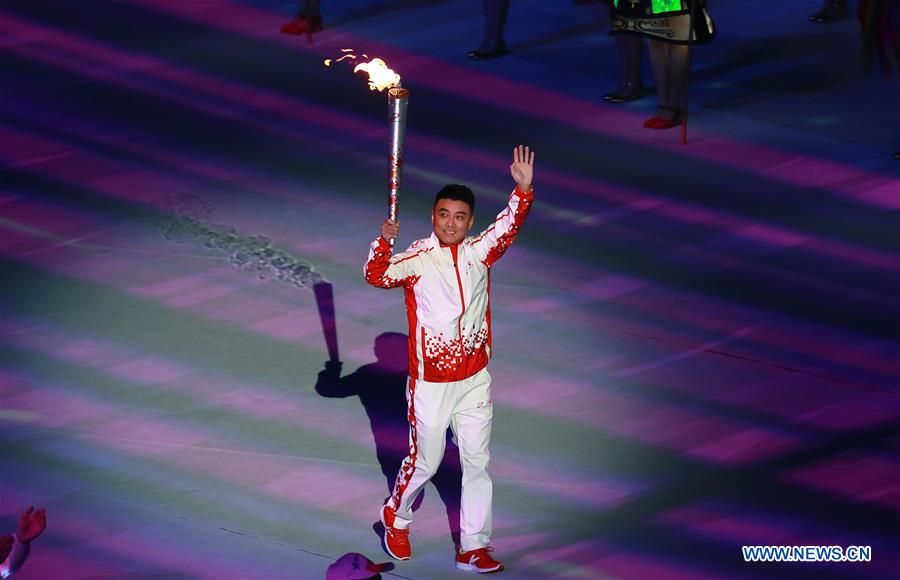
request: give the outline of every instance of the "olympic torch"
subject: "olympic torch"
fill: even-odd
[[[409,91],[401,87],[401,77],[387,66],[382,59],[376,58],[358,64],[353,68],[354,73],[362,71],[369,75],[368,84],[370,90],[377,91],[388,89],[388,108],[391,136],[388,171],[389,183],[389,219],[397,220],[399,212],[399,200],[403,163],[403,153],[407,108],[409,97]],[[340,62],[348,59],[356,61],[358,57],[352,48],[340,49],[344,54],[335,60],[328,59],[324,61],[325,66],[330,66],[332,62]],[[361,58],[370,58],[364,53]],[[392,246],[395,240],[390,240]]]
[[[403,153],[407,108],[409,97],[409,91],[398,85],[391,87],[388,91],[388,101],[390,128],[389,181],[389,219],[394,220],[398,219],[398,200],[401,183],[403,164]],[[389,241],[393,245],[394,239]]]

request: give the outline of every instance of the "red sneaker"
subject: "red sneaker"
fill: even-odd
[[[408,537],[409,529],[400,529],[393,526],[395,519],[395,510],[386,504],[382,508],[380,514],[381,521],[385,528],[383,540],[383,544],[386,551],[390,556],[398,560],[408,560],[411,555],[411,548]]]
[[[478,549],[465,552],[460,550],[457,554],[456,559],[456,568],[462,570],[483,574],[484,573],[492,573],[501,572],[505,569],[502,564],[491,557],[489,553],[494,549],[490,547],[484,547]]]

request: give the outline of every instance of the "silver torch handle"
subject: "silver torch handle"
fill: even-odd
[[[388,88],[389,119],[391,126],[391,141],[389,163],[389,219],[396,220],[399,212],[398,199],[401,182],[403,163],[403,153],[407,108],[409,96],[409,91],[399,86]],[[390,240],[392,246],[395,240]]]

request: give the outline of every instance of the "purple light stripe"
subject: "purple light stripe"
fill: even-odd
[[[97,577],[122,578],[132,577],[136,568],[134,564],[122,571],[116,557],[99,558],[98,553],[154,564],[165,570],[174,570],[192,578],[235,578],[235,570],[247,564],[243,554],[222,554],[216,543],[203,542],[186,548],[182,537],[171,532],[174,526],[167,526],[165,521],[155,526],[141,525],[119,532],[118,520],[110,527],[105,525],[106,516],[73,511],[71,502],[38,501],[35,492],[22,497],[5,488],[2,497],[4,504],[9,501],[11,505],[3,510],[17,516],[22,506],[51,504],[52,527],[47,530],[58,540],[75,546],[74,553],[79,553],[78,546],[83,546],[82,551],[93,555],[83,558],[72,555],[72,550],[56,551],[52,545],[40,544],[37,555],[33,552],[22,572],[22,578],[80,578],[93,577],[90,572],[97,571]],[[295,458],[285,458],[286,466],[260,464],[265,471],[261,475],[255,465],[236,465],[235,470],[240,469],[247,474],[257,474],[261,477],[274,468],[286,474],[297,464]],[[371,518],[371,505],[377,502],[376,497],[369,497],[365,512],[354,519],[362,524]],[[341,481],[353,482],[360,479],[358,470],[350,473],[340,473]],[[211,533],[216,534],[222,523],[205,521],[198,524],[208,526]],[[198,457],[187,457],[177,459],[185,467],[192,468]],[[75,435],[91,445],[98,444],[97,438],[81,433]],[[200,457],[215,455],[206,453],[215,449],[196,454]],[[221,464],[229,464],[216,455],[216,461]],[[257,518],[267,516],[254,511],[253,516]],[[171,457],[166,453],[161,459],[167,460]],[[276,499],[278,494],[267,494]],[[199,522],[189,524],[195,527]]]
[[[648,285],[647,290],[612,298],[611,302],[619,307],[637,312],[644,316],[659,317],[671,323],[675,322],[694,328],[709,331],[714,335],[728,334],[743,326],[754,325],[753,330],[745,339],[762,345],[776,347],[788,353],[798,354],[823,361],[839,362],[887,377],[894,377],[897,366],[886,349],[887,342],[860,336],[848,344],[846,330],[839,330],[811,322],[798,320],[747,306],[738,307],[725,301],[717,300],[691,292],[657,288]],[[682,343],[686,337],[668,335],[665,340]],[[664,329],[660,328],[654,334],[663,333]],[[789,361],[797,357],[791,356],[784,360]],[[792,365],[799,364],[794,359]]]
[[[324,458],[266,453],[232,447],[233,441],[223,440],[221,431],[174,424],[171,419],[154,419],[120,406],[91,398],[70,395],[63,387],[48,387],[45,381],[38,382],[14,372],[16,393],[8,398],[4,393],[4,405],[32,412],[35,418],[30,427],[58,429],[63,426],[73,437],[137,457],[152,458],[209,477],[214,477],[231,484],[252,487],[268,495],[366,520],[371,517],[372,494],[379,488],[360,476],[360,470],[372,472],[372,479],[381,480],[381,474],[374,463],[346,465]],[[81,414],[81,421],[62,423],[57,419],[71,409],[82,409],[93,407],[91,414]],[[341,496],[323,494],[322,483],[341,481]]]
[[[563,467],[549,465],[544,457],[523,457],[521,452],[512,451],[498,453],[499,459],[492,459],[491,468],[491,476],[496,481],[524,487],[536,493],[555,498],[558,501],[575,503],[593,508],[611,508],[622,504],[652,487],[651,483],[594,473],[588,475],[580,474],[569,466]],[[503,457],[516,457],[504,461]]]
[[[724,349],[711,349],[731,356],[745,357],[751,362],[788,367],[839,379],[847,374],[821,370],[819,365],[825,360],[829,365],[838,364],[893,380],[896,370],[888,342],[857,335],[852,342],[847,343],[847,333],[813,322],[675,288],[663,286],[657,282],[611,272],[602,274],[599,268],[590,270],[563,257],[549,256],[530,248],[525,251],[514,248],[511,252],[520,252],[531,266],[523,275],[530,283],[542,286],[547,282],[538,279],[540,272],[550,271],[559,272],[558,286],[567,292],[565,297],[543,298],[533,305],[533,288],[517,289],[515,280],[508,282],[509,309],[520,314],[538,308],[551,324],[562,315],[568,327],[576,331],[633,334],[690,349],[703,348],[701,343],[734,333],[739,328],[755,327],[738,342]],[[609,303],[602,313],[583,309],[584,299]],[[797,360],[797,354],[820,361],[814,366]],[[578,309],[578,316],[566,314]],[[772,346],[781,352],[772,353]]]
[[[676,525],[696,535],[730,544],[749,545],[833,545],[837,542],[850,541],[855,544],[875,544],[880,540],[869,533],[849,533],[845,530],[833,528],[815,519],[815,513],[803,518],[782,513],[768,512],[757,507],[749,510],[747,506],[721,503],[702,503],[695,505],[677,507],[659,515],[659,521]]]
[[[6,49],[32,59],[68,69],[90,78],[97,78],[199,110],[205,115],[213,115],[253,123],[270,131],[306,141],[314,141],[319,149],[342,152],[347,148],[332,138],[314,138],[309,131],[310,126],[321,126],[353,135],[356,140],[368,134],[375,139],[382,139],[384,128],[372,120],[360,121],[346,115],[337,114],[326,108],[301,104],[296,98],[260,91],[248,86],[194,73],[189,70],[167,65],[164,61],[141,62],[140,75],[135,75],[135,65],[129,59],[143,59],[125,51],[119,52],[95,43],[48,29],[38,29],[24,21],[0,16],[0,25],[13,26],[36,30],[35,36],[41,40],[39,45],[27,43],[12,45]],[[253,122],[253,115],[248,115],[247,111],[256,109],[270,115],[275,111],[287,119],[298,120],[302,130],[282,123]],[[28,158],[52,159],[65,154],[58,152]],[[86,63],[72,59],[73,54],[79,57]]]
[[[237,106],[255,108],[331,129],[341,129],[355,135],[377,135],[382,128],[373,122],[335,113],[325,108],[299,104],[296,99],[179,69],[160,60],[111,49],[70,35],[35,27],[19,19],[9,19],[16,21],[10,23],[23,28],[32,43],[37,39],[65,55],[78,54],[85,58],[98,58],[97,66],[109,78],[108,68],[123,68],[122,75],[134,68],[144,69],[145,78],[175,82],[183,88],[201,92],[216,99],[231,99],[226,109]],[[602,186],[593,181],[546,169],[542,171],[542,181],[553,187],[559,187],[596,195],[618,203],[626,203],[638,211],[650,210],[691,223],[731,223],[730,231],[735,235],[778,248],[804,243],[804,250],[891,270],[897,264],[894,256],[871,249],[864,249],[838,241],[800,233],[768,224],[755,223],[744,218],[651,196],[637,196],[633,193]],[[503,162],[498,158],[471,153],[464,148],[411,133],[408,137],[409,145],[445,157],[450,156],[475,166],[503,167]],[[264,187],[265,180],[242,177],[235,184],[256,189],[257,185],[280,198],[292,197],[287,188]],[[163,92],[166,97],[188,101],[201,108],[209,107],[209,100],[191,100],[180,91]],[[229,174],[210,168],[210,164],[190,163],[197,165],[194,172],[208,177],[217,174],[222,178]],[[32,58],[49,59],[42,44],[41,51],[33,48],[28,51]],[[143,151],[154,159],[172,156],[150,151],[142,147]],[[159,93],[159,87],[142,85],[140,90]],[[19,43],[14,43],[15,50],[27,50]],[[87,74],[95,74],[96,67],[88,67]],[[115,78],[117,82],[133,82],[124,78]],[[172,73],[164,74],[165,69],[172,69]]]
[[[757,221],[726,211],[707,208],[699,205],[658,196],[619,186],[615,186],[548,167],[541,167],[538,194],[540,203],[540,191],[564,190],[607,202],[618,207],[596,214],[575,218],[565,215],[557,219],[586,227],[598,227],[632,213],[648,212],[686,224],[700,224],[719,229],[736,237],[743,238],[777,249],[801,245],[805,251],[893,272],[897,266],[897,258],[892,254],[870,248],[864,248],[838,240]],[[499,176],[506,160],[505,156],[478,152],[462,146],[411,131],[406,138],[410,148],[431,154],[438,158],[449,158],[473,167],[497,170]]]
[[[900,566],[900,559],[895,555],[880,548],[888,546],[888,541],[869,532],[853,531],[835,528],[814,519],[815,513],[805,519],[782,513],[767,512],[755,506],[752,510],[744,506],[729,504],[701,504],[676,508],[659,515],[659,521],[676,526],[679,534],[687,533],[720,543],[724,546],[763,545],[805,546],[809,545],[830,546],[867,545],[873,547],[873,561],[865,564],[868,576],[879,572],[888,576]]]
[[[41,579],[64,578],[127,578],[134,570],[134,565],[118,562],[103,561],[92,554],[80,554],[77,549],[69,545],[58,547],[51,545],[40,545],[35,551],[35,555],[31,556],[17,575],[23,580],[30,578]],[[56,529],[57,524],[54,520],[51,524]],[[72,540],[76,540],[80,537],[75,535]],[[50,512],[55,516],[56,512]]]
[[[762,426],[746,421],[733,420],[693,410],[689,406],[658,402],[648,397],[633,395],[623,395],[585,383],[548,375],[536,381],[533,375],[520,369],[510,368],[503,371],[504,383],[517,386],[513,394],[497,389],[494,399],[510,408],[518,408],[573,422],[603,432],[624,437],[656,447],[675,450],[681,454],[708,462],[722,464],[748,464],[778,456],[802,447],[807,438],[789,430]]]
[[[740,542],[750,545],[788,545],[823,544],[829,537],[809,521],[799,531],[796,525],[790,526],[780,517],[775,521],[768,521],[757,515],[740,514],[740,506],[734,506],[729,510],[714,509],[708,506],[687,506],[673,509],[661,514],[658,519],[663,522],[672,524],[696,534],[726,543]]]
[[[226,183],[237,190],[247,190],[296,205],[309,202],[299,195],[297,185],[276,183],[271,177],[260,172],[251,172],[241,168],[230,160],[212,156],[207,151],[191,149],[182,143],[170,140],[161,141],[161,135],[147,134],[146,139],[158,144],[154,146],[145,145],[141,139],[136,139],[127,127],[114,126],[110,119],[93,119],[88,122],[81,118],[62,117],[54,118],[44,114],[31,120],[37,123],[52,123],[57,132],[61,131],[74,138],[127,153],[159,164],[170,170],[180,171],[189,177]],[[28,111],[16,111],[17,116],[27,115]],[[71,156],[75,151],[68,151]]]
[[[232,267],[222,268],[217,264],[199,275],[193,273],[190,278],[201,277],[191,290],[178,293],[157,301],[169,307],[188,309],[214,320],[238,325],[247,330],[279,340],[288,340],[315,351],[323,347],[317,311],[311,297],[308,304],[300,306],[249,296],[246,291],[267,284]],[[133,248],[116,248],[119,252],[88,253],[76,246],[59,246],[55,252],[33,253],[46,247],[46,240],[28,233],[13,230],[0,224],[0,231],[4,232],[0,254],[17,259],[24,259],[31,264],[80,279],[108,285],[130,294],[147,297],[157,291],[160,282],[146,283],[147,278],[156,279],[172,274],[165,264],[146,260]],[[240,308],[232,308],[223,303],[226,297],[242,302]],[[170,279],[161,283],[180,283]],[[69,259],[74,251],[78,259]]]
[[[635,310],[645,315],[658,316],[670,322],[676,322],[695,328],[712,331],[716,335],[732,332],[734,328],[758,323],[752,337],[763,344],[777,347],[789,352],[825,360],[837,360],[858,361],[864,368],[891,376],[896,370],[896,366],[886,356],[874,354],[884,349],[885,342],[856,335],[851,343],[847,341],[848,332],[813,322],[794,319],[788,316],[760,310],[753,306],[736,305],[692,292],[658,287],[648,284],[646,291],[632,293],[611,299],[619,306]],[[767,324],[758,324],[764,315]],[[679,304],[676,309],[671,304]]]
[[[788,422],[792,425],[826,434],[849,432],[897,423],[900,418],[896,395],[879,391],[866,391],[864,397],[855,389],[817,379],[803,380],[791,372],[772,377],[772,373],[765,374],[745,372],[744,380],[730,382],[727,389],[720,388],[723,381],[715,377],[706,378],[702,375],[695,375],[694,381],[687,378],[698,372],[699,364],[681,369],[685,379],[673,384],[687,388],[693,393],[730,406],[761,412]]]
[[[504,529],[501,533],[497,533],[497,539],[492,540],[492,544],[496,546],[497,550],[502,553],[519,552],[530,552],[535,548],[539,548],[545,546],[554,541],[555,533],[547,532],[521,533],[521,531],[512,529]]]
[[[33,327],[32,331],[5,338],[4,343],[38,352],[137,383],[151,386],[161,393],[168,389],[198,397],[202,402],[250,416],[301,426],[366,448],[371,445],[371,433],[363,421],[350,425],[333,421],[333,407],[330,403],[284,395],[265,385],[247,385],[221,375],[195,371],[177,363],[152,357],[140,356],[119,345],[96,339],[77,338],[42,327]],[[188,453],[202,449],[240,453],[245,444],[231,439],[224,441],[218,429],[199,429],[136,415],[119,405],[110,404],[85,395],[73,396],[63,387],[53,387],[12,370],[4,384],[4,402],[7,407],[31,418],[31,425],[46,428],[67,427],[76,431],[80,437],[101,438],[106,446],[138,456],[164,457],[171,453]],[[619,503],[647,486],[614,479],[580,478],[570,471],[564,476],[532,461],[497,464],[493,471],[498,481],[505,480],[540,492],[553,493],[579,504],[608,507]],[[315,459],[246,451],[252,455],[271,457],[273,461],[300,459]],[[271,493],[281,490],[278,484],[274,484]],[[25,319],[16,319],[20,328]]]
[[[682,147],[673,133],[665,141],[635,130],[642,120],[641,116],[529,85],[454,65],[342,31],[338,34],[322,33],[324,43],[304,49],[323,58],[331,57],[336,53],[330,38],[340,39],[341,46],[363,47],[366,53],[383,58],[412,85],[425,86],[469,100],[475,100],[531,116],[555,121],[587,131],[663,149],[669,152],[735,168],[794,185],[816,188],[825,188],[861,203],[892,209],[900,209],[900,196],[896,195],[898,180],[849,165],[749,143],[710,133],[694,124],[691,147]],[[137,4],[207,26],[212,26],[284,45],[297,46],[278,36],[277,14],[224,0],[211,2],[201,11],[181,4],[151,0],[130,0]]]
[[[886,261],[882,259],[881,261],[884,262]]]
[[[123,557],[142,560],[166,569],[173,568],[190,578],[211,580],[235,577],[236,567],[245,562],[236,555],[230,555],[231,562],[221,560],[222,551],[209,549],[192,542],[185,542],[185,538],[165,532],[161,527],[155,533],[145,528],[139,528],[116,534],[107,534],[84,543],[88,548],[95,547]],[[120,577],[126,578],[133,574],[135,569],[133,568]],[[221,559],[212,558],[204,554],[208,550]]]
[[[92,395],[75,394],[63,384],[53,384],[17,371],[8,371],[12,383],[12,391],[8,396],[4,391],[4,405],[23,411],[30,416],[29,426],[47,429],[64,430],[78,437],[100,439],[109,447],[128,452],[133,455],[157,454],[149,446],[157,446],[170,452],[172,447],[223,445],[219,434],[210,429],[201,429],[191,425],[177,424],[170,420],[160,420],[140,415],[122,404],[114,404]],[[3,371],[5,383],[7,371]]]
[[[131,201],[146,201],[149,196],[146,192],[152,192],[154,196],[195,191],[202,186],[201,182],[187,179],[172,177],[162,172],[155,171],[139,164],[111,160],[104,156],[78,149],[75,154],[56,159],[29,170],[65,182],[93,188],[98,192],[113,198]],[[23,156],[38,156],[49,150],[56,150],[62,145],[32,133],[16,129],[8,125],[0,125],[0,161],[14,163]]]
[[[358,138],[368,135],[375,140],[383,139],[384,126],[376,121],[335,112],[325,107],[304,104],[294,96],[289,96],[193,71],[164,60],[129,51],[111,48],[103,44],[45,26],[33,24],[26,20],[0,14],[0,27],[20,29],[28,39],[7,45],[7,50],[80,73],[88,77],[101,79],[199,109],[206,113],[241,119],[242,123],[254,122],[246,114],[246,110],[256,110],[303,122],[306,129],[309,123],[350,133]],[[276,130],[283,125],[265,124],[266,129]],[[281,130],[296,133],[288,129]]]
[[[85,240],[107,231],[112,228],[111,224],[100,219],[96,216],[77,209],[62,210],[55,204],[31,198],[25,195],[11,196],[0,204],[0,214],[4,223],[0,225],[3,229],[23,227],[36,238],[27,241],[25,247],[19,249],[9,246],[14,240],[4,236],[0,241],[0,246],[17,255],[24,253],[49,250],[64,245],[81,243]],[[36,249],[33,244],[40,244]]]
[[[127,511],[137,507],[132,505],[117,505],[116,500],[109,503],[109,513],[90,513],[76,505],[67,496],[49,509],[48,519],[52,517],[46,533],[53,534],[55,542],[36,544],[30,557],[20,573],[22,578],[132,578],[139,569],[146,575],[149,570],[176,571],[192,578],[234,578],[236,566],[245,563],[241,555],[216,551],[214,560],[203,553],[216,547],[208,542],[185,544],[183,536],[171,532],[185,524],[177,515],[164,518],[155,526],[132,522],[123,530],[123,519],[115,513],[123,508]],[[58,551],[53,546],[58,543],[66,545],[66,551]],[[213,534],[220,533],[216,526],[209,526]],[[198,521],[188,522],[190,527],[197,527]],[[146,563],[150,566],[136,566],[135,563]],[[79,557],[82,552],[90,557]]]
[[[828,458],[811,465],[793,467],[781,476],[784,481],[822,492],[830,496],[854,502],[870,503],[888,508],[900,513],[900,462],[895,455],[891,457],[860,453],[848,454],[837,457]]]
[[[520,564],[537,570],[541,570],[551,577],[561,573],[566,576],[575,572],[567,567],[590,571],[597,578],[688,580],[709,580],[727,577],[718,577],[682,562],[673,562],[654,554],[632,551],[625,546],[613,545],[598,539],[588,539],[550,549],[536,549],[521,557]],[[585,574],[574,574],[579,578]]]
[[[861,398],[859,389],[868,385],[836,382],[818,374],[802,375],[777,366],[780,356],[769,353],[757,354],[755,359],[744,360],[728,353],[754,354],[748,348],[756,346],[740,344],[731,345],[721,351],[729,356],[684,359],[666,371],[664,381],[659,380],[660,371],[641,378],[639,382],[657,386],[662,391],[686,391],[702,399],[761,412],[805,429],[827,432],[854,430],[900,421],[900,407],[897,403],[897,394],[880,390],[865,390],[866,396]],[[556,317],[565,320],[570,333],[578,336],[583,332],[603,333],[610,344],[608,356],[599,356],[595,368],[603,369],[605,375],[682,351],[697,352],[697,341],[665,330],[673,324],[667,322],[631,320],[624,306],[607,309],[601,314],[579,311],[578,316],[556,313]],[[527,399],[540,409],[554,408],[555,398],[593,400],[598,407],[606,405],[601,395],[580,394],[577,386],[546,377],[547,385],[553,387],[530,392]],[[712,319],[728,320],[729,314],[695,306],[690,299],[667,295],[656,298],[651,294],[640,297],[652,304],[679,304],[684,312],[706,312]],[[571,346],[562,349],[548,344],[541,352],[541,356],[554,362],[549,368],[555,368],[578,357],[570,352]],[[518,365],[514,367],[504,366],[501,374],[514,385],[520,381],[526,386],[533,379],[531,365]],[[774,322],[767,333],[780,334],[788,341],[792,335],[792,327],[783,326],[780,331]],[[620,346],[635,340],[642,342],[636,358],[633,348],[625,348],[632,354],[622,355]],[[501,389],[494,397],[505,404],[520,405],[519,396],[507,398]],[[879,349],[873,344],[858,343],[860,348]],[[740,382],[733,379],[734,368],[742,374]],[[594,350],[606,351],[608,347],[598,347],[599,340],[594,341]],[[535,368],[539,373],[546,363],[535,363]],[[722,372],[711,372],[711,366],[722,368]],[[715,337],[731,329],[716,330]],[[823,328],[822,337],[833,331]],[[839,348],[833,356],[841,357]],[[720,387],[727,380],[728,389]],[[504,341],[512,337],[503,334]],[[814,326],[807,331],[814,334]]]
[[[755,325],[736,329],[723,336],[718,337],[714,340],[685,349],[681,349],[671,354],[648,361],[643,361],[636,365],[631,365],[611,371],[610,376],[617,378],[632,377],[638,375],[646,375],[651,371],[664,367],[671,366],[683,360],[703,354],[711,350],[718,350],[726,348],[728,344],[742,338],[753,331]]]
[[[161,393],[169,390],[197,398],[199,404],[211,405],[249,416],[316,431],[333,438],[367,448],[372,445],[372,435],[367,423],[362,420],[344,424],[334,421],[331,417],[335,411],[334,403],[316,396],[299,397],[284,393],[279,387],[256,382],[251,384],[210,370],[195,368],[161,357],[139,352],[105,340],[72,335],[42,325],[35,326],[28,332],[19,332],[4,337],[4,343],[97,371]],[[211,438],[205,444],[214,445],[217,438]],[[166,429],[165,424],[161,424],[159,429]]]
[[[378,505],[378,500],[374,499],[383,489],[383,477],[376,464],[357,466],[352,468],[334,463],[326,463],[314,461],[303,461],[300,467],[295,460],[288,465],[283,461],[272,461],[265,457],[249,457],[245,465],[233,465],[235,472],[256,471],[265,474],[267,481],[259,483],[262,491],[269,495],[302,505],[306,505],[351,517],[356,520],[371,523],[373,505]],[[328,493],[336,485],[340,485],[340,493]]]
[[[3,371],[2,392],[5,424],[10,425],[21,424],[48,429],[77,428],[82,424],[89,424],[121,411],[101,401],[81,396],[73,396],[65,387],[50,388],[45,381],[40,381],[18,371],[7,367]]]

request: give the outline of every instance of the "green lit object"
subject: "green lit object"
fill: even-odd
[[[651,0],[651,11],[655,14],[680,11],[682,8],[681,0]],[[614,4],[617,8],[620,0],[614,0]]]

